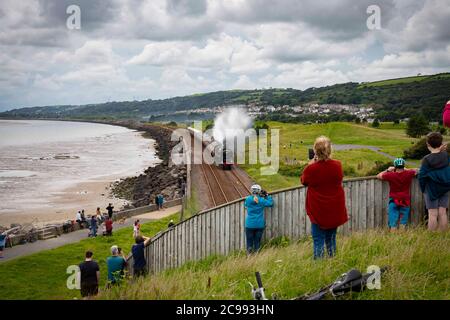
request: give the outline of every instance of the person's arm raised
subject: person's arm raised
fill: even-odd
[[[143,236],[144,240],[144,246],[148,246],[148,244],[149,244],[151,239],[148,237]]]

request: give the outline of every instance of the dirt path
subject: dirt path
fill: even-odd
[[[45,240],[39,240],[33,243],[29,243],[24,245],[19,245],[12,248],[6,248],[3,253],[4,257],[0,259],[0,263],[39,252],[45,250],[53,249],[68,244],[78,242],[88,237],[89,229],[84,229],[73,232],[64,234],[56,238]],[[140,219],[141,223],[157,220],[171,215],[181,210],[181,206],[174,206],[176,207],[167,208],[159,211],[155,211],[135,216],[126,220],[125,223],[121,224],[114,222],[113,226],[113,230],[119,230],[126,227],[132,226],[135,219]]]

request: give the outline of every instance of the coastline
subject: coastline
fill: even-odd
[[[145,139],[151,139],[155,141],[154,146],[155,156],[159,158],[160,162],[148,167],[139,176],[111,176],[79,183],[56,192],[55,201],[38,209],[29,208],[26,212],[5,212],[0,217],[0,225],[8,226],[12,223],[25,224],[33,222],[37,226],[65,221],[74,219],[77,210],[84,209],[87,216],[95,213],[96,208],[100,207],[102,212],[105,212],[105,207],[112,202],[116,211],[147,205],[154,202],[154,197],[161,192],[166,200],[170,200],[181,197],[181,185],[186,172],[183,167],[169,166],[170,151],[174,144],[170,140],[170,129],[156,125],[142,124],[135,121],[104,121],[73,119],[25,119],[29,120],[41,120],[83,122],[120,126],[137,131]],[[24,119],[12,119],[16,120],[26,120]]]

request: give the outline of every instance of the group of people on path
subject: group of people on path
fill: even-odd
[[[419,170],[405,168],[405,160],[401,158],[395,159],[392,166],[377,175],[379,179],[387,181],[390,187],[388,206],[388,224],[391,231],[395,231],[399,228],[405,228],[409,220],[411,201],[410,188],[414,177],[418,176],[420,186],[424,196],[426,208],[428,212],[428,229],[432,231],[437,230],[446,231],[448,224],[447,211],[449,199],[448,193],[450,189],[450,159],[441,135],[438,131],[427,134],[427,144],[430,154],[424,157]],[[322,136],[316,139],[313,147],[314,157],[305,168],[300,179],[302,184],[307,187],[305,206],[306,211],[311,223],[311,231],[313,243],[313,259],[319,259],[324,257],[325,246],[329,257],[336,255],[336,238],[337,228],[346,223],[348,219],[343,182],[344,175],[341,162],[331,158],[331,142],[329,138]],[[273,199],[258,185],[253,185],[252,194],[245,199],[244,205],[247,211],[245,222],[247,253],[257,252],[260,248],[261,240],[265,227],[264,208],[273,206]]]
[[[78,211],[76,217],[76,221],[79,225],[81,229],[84,228],[88,228],[90,231],[87,237],[96,237],[99,228],[101,227],[102,229],[101,231],[104,236],[111,236],[113,229],[113,211],[114,207],[110,202],[107,208],[106,206],[107,214],[102,214],[100,208],[101,207],[97,207],[95,215],[90,215],[86,218],[84,210]]]

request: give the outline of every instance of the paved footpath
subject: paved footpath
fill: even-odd
[[[67,244],[79,242],[81,240],[88,238],[89,229],[84,229],[64,234],[58,237],[46,240],[39,240],[33,243],[29,243],[24,245],[18,245],[11,248],[5,248],[3,252],[3,258],[0,258],[0,263],[20,257],[36,253],[45,250],[53,249]],[[176,207],[166,208],[159,211],[155,211],[135,216],[129,218],[123,223],[114,222],[113,226],[113,230],[118,230],[127,227],[132,226],[135,220],[138,219],[143,223],[160,219],[181,211],[181,206],[174,206]]]

